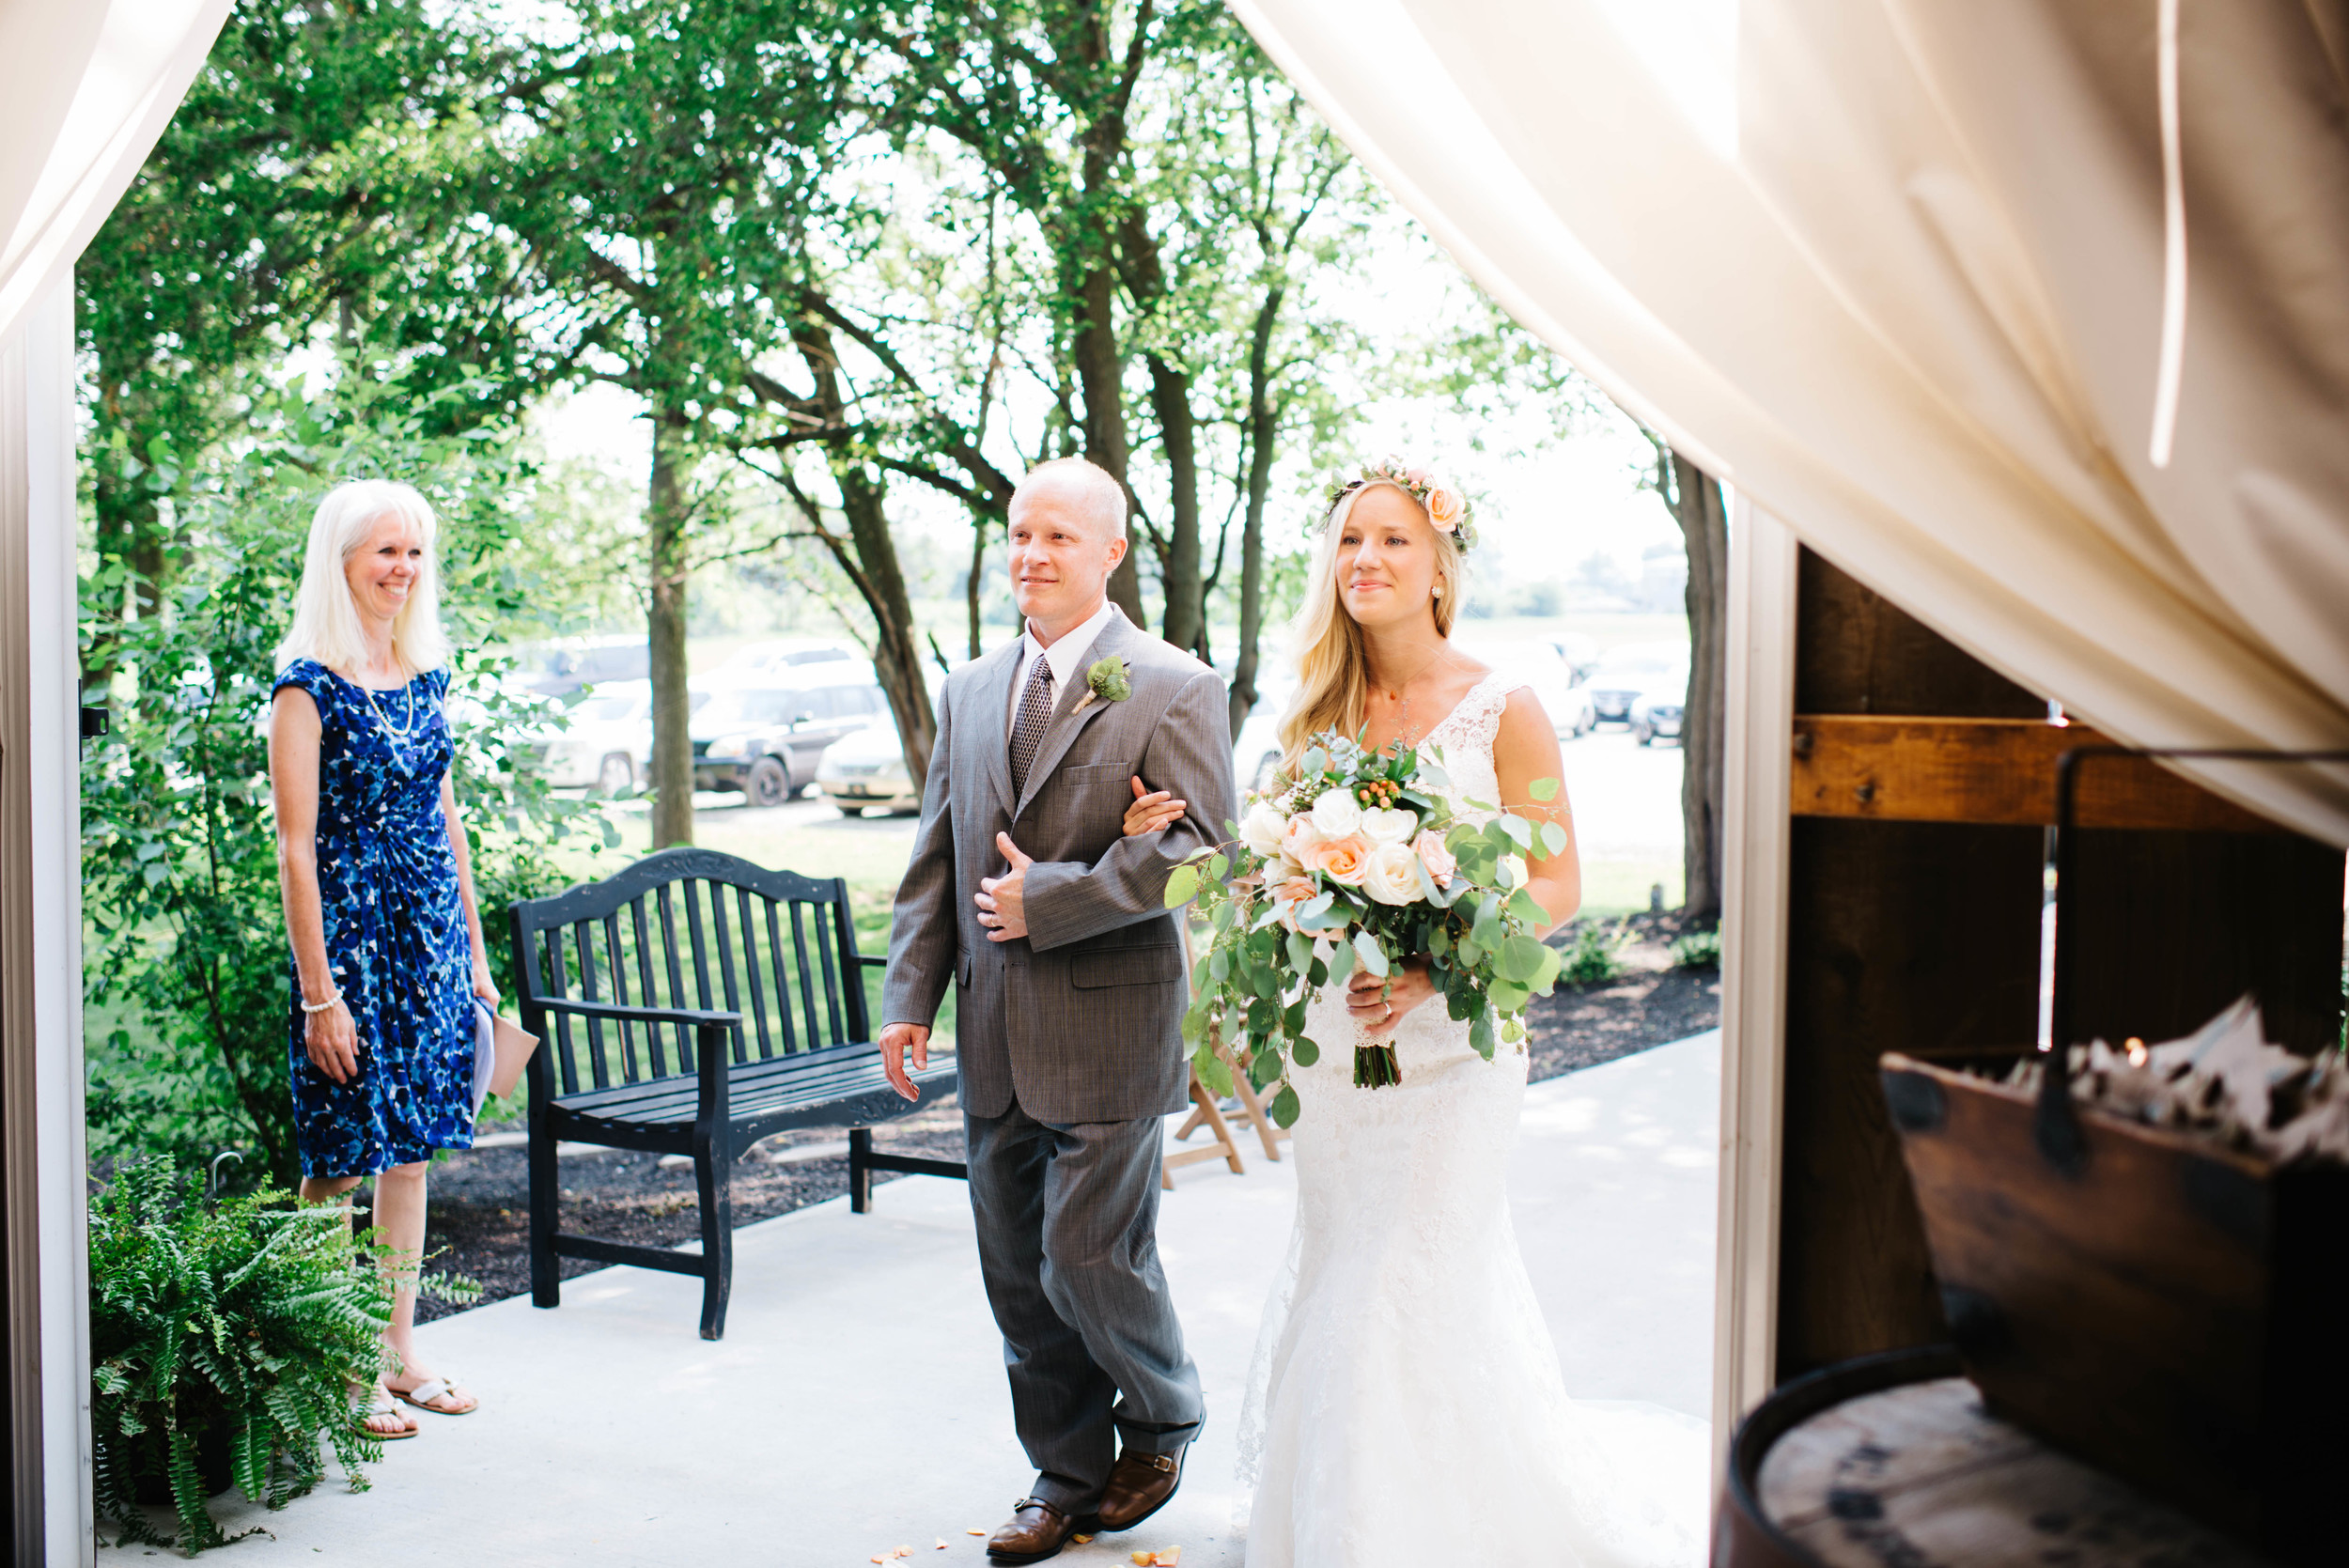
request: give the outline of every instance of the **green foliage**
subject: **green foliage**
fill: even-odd
[[[1610,926],[1594,920],[1585,920],[1576,930],[1573,943],[1563,958],[1562,976],[1568,984],[1586,986],[1612,981],[1622,973],[1621,951],[1630,939],[1627,924]]]
[[[467,28],[464,8],[428,8],[425,0],[343,0],[326,7],[238,0],[194,84],[144,165],[76,265],[77,322],[93,387],[91,436],[85,448],[101,559],[132,565],[146,609],[188,554],[172,512],[212,443],[240,426],[240,378],[304,341],[314,325],[334,320],[348,342],[364,327],[376,342],[465,343],[446,367],[494,358],[501,342],[461,330],[502,279],[477,256],[490,237],[463,221],[484,137],[479,85],[501,57]]]
[[[1721,959],[1721,939],[1718,928],[1688,932],[1671,943],[1670,954],[1674,967],[1688,969],[1719,969]]]
[[[119,1544],[145,1542],[195,1551],[229,1542],[207,1511],[198,1453],[226,1447],[232,1479],[247,1497],[274,1510],[312,1488],[324,1476],[324,1449],[330,1449],[356,1489],[367,1485],[360,1466],[381,1459],[381,1443],[366,1434],[359,1421],[381,1367],[381,1339],[391,1308],[385,1280],[358,1249],[341,1206],[301,1206],[275,1189],[205,1204],[198,1178],[162,1158],[127,1168],[89,1203],[93,1491],[98,1515],[117,1528]],[[167,1475],[178,1524],[176,1538],[158,1534],[135,1501],[139,1479]]]
[[[521,486],[504,427],[431,435],[429,423],[465,390],[414,396],[403,375],[348,358],[334,389],[312,395],[255,384],[241,450],[200,477],[183,506],[193,553],[156,614],[125,623],[107,613],[121,601],[121,563],[105,564],[83,587],[85,646],[106,638],[117,661],[112,733],[86,749],[83,768],[85,906],[90,932],[85,984],[94,1046],[88,1112],[93,1157],[103,1163],[159,1151],[191,1157],[223,1142],[256,1142],[270,1174],[289,1182],[296,1173],[288,1083],[289,982],[267,769],[266,725],[276,644],[290,618],[309,518],[323,490],[349,477],[398,477],[422,489],[443,519],[441,551],[452,634],[461,649],[474,646],[530,594],[525,519],[511,508]],[[553,799],[516,755],[540,716],[495,685],[492,663],[460,651],[456,775],[495,974],[506,975],[504,903],[553,886],[552,846],[580,831],[610,844],[617,834],[594,806]]]
[[[1204,1081],[1215,1068],[1219,1042],[1248,1052],[1256,1087],[1283,1084],[1270,1113],[1283,1126],[1295,1120],[1299,1101],[1286,1081],[1286,1063],[1313,1066],[1324,1048],[1304,1032],[1311,998],[1346,979],[1355,966],[1382,978],[1421,955],[1452,1019],[1469,1023],[1471,1046],[1489,1061],[1500,1043],[1523,1040],[1522,1015],[1536,996],[1549,995],[1561,974],[1560,955],[1532,935],[1548,918],[1529,889],[1529,860],[1546,860],[1567,848],[1563,829],[1502,811],[1482,820],[1455,815],[1439,756],[1402,746],[1370,751],[1340,735],[1321,735],[1263,797],[1252,800],[1238,847],[1201,849],[1172,874],[1164,896],[1169,908],[1196,900],[1214,931],[1193,981],[1195,999],[1182,1024]],[[1286,856],[1291,832],[1336,827],[1335,842],[1361,850],[1360,865],[1345,874],[1308,856],[1302,868]],[[1374,1088],[1400,1081],[1392,1044],[1357,1045],[1355,1083]],[[1557,781],[1540,781],[1533,793],[1554,799]],[[1442,855],[1412,846],[1439,842]]]

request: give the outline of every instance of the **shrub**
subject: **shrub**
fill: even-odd
[[[186,1162],[223,1143],[257,1144],[270,1174],[289,1183],[296,1173],[288,1074],[289,974],[267,769],[266,731],[276,644],[290,618],[310,515],[324,489],[350,477],[400,477],[423,489],[443,520],[441,548],[463,708],[455,770],[494,975],[508,975],[504,904],[560,885],[552,857],[558,842],[617,843],[616,830],[596,805],[555,799],[516,755],[546,716],[500,689],[500,665],[472,650],[528,595],[517,467],[505,431],[432,435],[439,396],[409,398],[397,375],[380,376],[352,362],[329,394],[259,388],[242,452],[188,495],[180,515],[190,554],[156,613],[132,621],[115,617],[126,585],[114,571],[84,585],[84,641],[116,670],[111,734],[86,749],[83,764],[84,886],[90,937],[85,986],[93,1050],[88,1116],[92,1155],[99,1164],[167,1153]]]
[[[1566,983],[1586,986],[1614,980],[1622,971],[1620,954],[1629,938],[1627,925],[1608,926],[1590,919],[1578,925],[1572,945],[1568,950],[1560,976]]]
[[[95,1505],[124,1543],[140,1541],[194,1551],[227,1543],[204,1502],[213,1485],[202,1459],[225,1452],[230,1480],[251,1498],[275,1510],[323,1477],[322,1446],[331,1449],[357,1489],[366,1485],[361,1465],[381,1459],[381,1445],[358,1424],[381,1367],[389,1296],[382,1277],[359,1248],[340,1205],[300,1205],[275,1188],[207,1204],[198,1179],[166,1158],[129,1166],[89,1205],[90,1327]],[[176,1539],[159,1535],[136,1501],[142,1477],[166,1477],[178,1525]]]
[[[1689,931],[1672,942],[1669,951],[1674,967],[1686,969],[1719,969],[1722,953],[1719,929]]]

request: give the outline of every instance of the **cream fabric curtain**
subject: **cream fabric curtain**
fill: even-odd
[[[11,331],[45,288],[70,268],[135,174],[200,67],[229,8],[230,0],[0,0],[0,338]]]
[[[1796,528],[1805,541],[1976,655],[2121,738],[2146,745],[2349,746],[2349,4],[2341,0],[2182,0],[2177,38],[2186,311],[2175,452],[2165,469],[2149,457],[2167,280],[2155,0],[1234,0],[1258,39],[1400,198],[1503,304],[1677,445]],[[2201,767],[2205,782],[2317,837],[2349,846],[2349,770]]]

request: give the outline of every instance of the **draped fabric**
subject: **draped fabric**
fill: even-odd
[[[29,305],[73,264],[147,157],[200,67],[229,9],[230,0],[12,0],[0,7],[0,337],[13,330]]]
[[[2179,0],[2176,117],[2186,305],[2175,447],[2164,468],[2150,456],[2167,286],[2158,0],[1234,0],[1260,42],[1397,196],[1506,308],[1689,456],[1794,527],[1806,543],[1985,661],[2112,735],[2139,745],[2349,747],[2349,0]],[[2186,768],[2224,793],[2332,844],[2349,845],[2349,770],[2199,764]]]

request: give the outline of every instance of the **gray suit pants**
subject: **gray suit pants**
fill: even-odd
[[[970,1182],[985,1283],[1003,1343],[1018,1434],[1039,1475],[1034,1495],[1070,1513],[1088,1513],[1097,1502],[1116,1455],[1112,1428],[1138,1452],[1174,1452],[1197,1435],[1205,1415],[1198,1371],[1187,1353],[1157,1252],[1155,1232],[1160,1176],[1161,1119],[1052,1126],[1034,1121],[1015,1102],[1002,1117],[966,1116]]]

